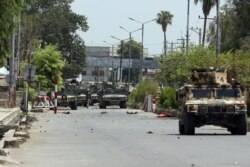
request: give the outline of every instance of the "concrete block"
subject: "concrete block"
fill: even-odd
[[[16,137],[29,138],[30,137],[28,133],[26,132],[15,132],[14,135],[14,137]]]
[[[5,149],[0,149],[0,156],[5,156],[9,155],[9,150]]]
[[[12,137],[8,138],[5,138],[4,141],[4,148],[19,148],[19,145],[23,144],[26,140],[25,138],[19,137]]]
[[[1,156],[0,157],[0,164],[14,164],[19,165],[22,163],[20,162],[15,160],[10,158],[11,157]]]

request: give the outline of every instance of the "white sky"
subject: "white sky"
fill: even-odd
[[[172,25],[169,26],[167,32],[167,40],[170,42],[176,42],[181,37],[185,38],[186,32],[187,16],[187,0],[76,0],[72,5],[72,11],[84,15],[88,18],[89,31],[80,34],[87,46],[110,46],[102,41],[105,41],[114,44],[120,42],[110,37],[112,35],[120,39],[127,39],[130,35],[125,31],[118,27],[123,27],[129,31],[132,31],[141,28],[141,24],[132,21],[127,18],[130,17],[142,22],[148,21],[154,19],[161,10],[165,10],[169,11],[174,15]],[[156,24],[156,22],[151,22],[144,25],[144,47],[148,49],[150,55],[155,54],[161,54],[163,50],[163,33],[160,25]],[[194,6],[194,0],[190,0],[190,27],[196,27],[203,28],[203,20],[198,19],[199,14],[202,18],[203,16],[201,4]],[[198,43],[199,39],[197,34],[190,30],[190,38],[192,43]],[[136,41],[141,42],[141,31],[139,31],[132,34],[132,35]],[[216,13],[216,8],[214,7],[210,13],[209,17],[214,17]],[[221,5],[223,5],[225,0],[221,0]]]

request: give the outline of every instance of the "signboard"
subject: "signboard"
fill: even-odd
[[[26,66],[25,69],[24,80],[26,81],[30,81],[28,82],[33,81],[35,80],[35,78],[36,68],[31,66]]]

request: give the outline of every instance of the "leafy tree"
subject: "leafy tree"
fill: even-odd
[[[61,69],[64,67],[64,63],[61,59],[61,53],[57,50],[55,46],[49,45],[43,49],[39,49],[34,52],[33,51],[32,66],[33,64],[36,68],[36,75],[41,87],[44,88],[53,88],[54,86],[54,80],[56,76],[60,82],[60,86],[62,82],[61,74],[62,75]]]
[[[205,41],[206,27],[207,22],[207,18],[210,12],[210,11],[212,8],[217,2],[217,0],[194,0],[194,3],[197,4],[199,3],[197,2],[201,2],[202,4],[202,8],[204,16],[204,21],[203,34],[202,45],[204,46]]]
[[[12,1],[5,0],[1,0],[0,3],[0,66],[7,63],[6,62],[7,58],[10,53],[10,38],[13,33],[13,31],[17,24],[19,16],[27,1],[28,0],[10,0]]]
[[[166,36],[167,26],[172,24],[173,15],[168,11],[161,11],[161,12],[157,14],[157,17],[156,22],[162,26],[162,29],[164,33],[164,55],[166,55],[167,46],[166,45]]]
[[[226,4],[221,8],[220,16],[221,42],[221,51],[224,52],[232,50],[235,51],[240,49],[245,50],[249,50],[250,41],[249,40],[250,29],[250,25],[248,20],[250,19],[250,5],[247,1],[239,0],[241,1],[228,0]],[[210,46],[214,45],[215,34],[216,32],[212,30],[215,29],[215,22],[212,22],[211,25],[212,29],[209,29],[208,40]]]
[[[173,87],[178,87],[182,85],[187,82],[188,82],[190,71],[193,68],[206,68],[213,67],[215,64],[215,52],[213,49],[205,48],[201,46],[190,46],[189,53],[187,57],[186,57],[185,53],[181,51],[177,51],[171,52],[166,56],[162,57],[160,62],[161,68],[161,72],[156,74],[158,75],[157,76],[158,80],[165,84],[165,85]]]
[[[83,40],[75,33],[79,30],[84,32],[88,30],[87,19],[86,17],[72,12],[70,4],[74,1],[72,0],[36,0],[32,2],[27,10],[23,15],[23,19],[28,19],[32,22],[23,22],[27,24],[23,24],[25,32],[22,36],[23,42],[23,59],[25,59],[25,50],[31,50],[32,46],[33,40],[37,38],[42,41],[41,48],[45,48],[48,44],[56,45],[60,51],[62,55],[62,59],[66,62],[64,77],[66,78],[73,77],[81,72],[83,67],[85,63],[85,45]],[[32,29],[29,29],[31,25]]]

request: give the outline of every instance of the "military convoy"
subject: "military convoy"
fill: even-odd
[[[200,127],[204,125],[212,125],[224,127],[228,129],[232,134],[243,135],[247,135],[247,109],[244,89],[241,85],[232,79],[227,76],[227,71],[224,69],[219,70],[211,69],[192,69],[191,82],[190,84],[186,84],[177,91],[176,97],[179,104],[179,130],[180,134],[191,135],[195,134],[195,128]]]

